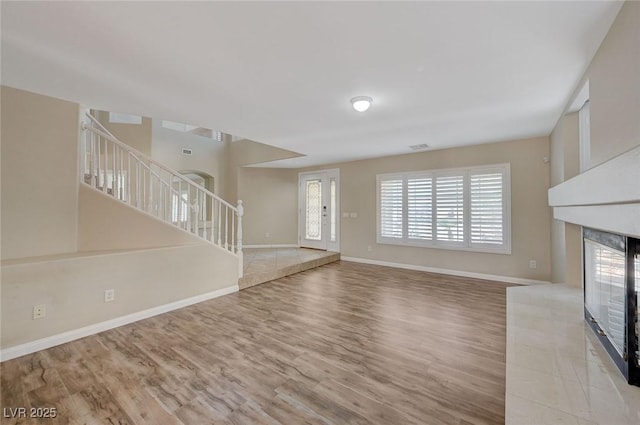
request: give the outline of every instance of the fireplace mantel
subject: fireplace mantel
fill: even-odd
[[[640,145],[618,156],[550,189],[548,194],[549,204],[554,210],[554,218],[564,221],[584,226],[636,237],[640,237]]]

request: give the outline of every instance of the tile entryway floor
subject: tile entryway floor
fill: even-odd
[[[340,253],[304,248],[245,248],[243,251],[244,258],[243,265],[244,275],[239,282],[240,290],[249,287],[313,268],[336,261],[340,259]]]

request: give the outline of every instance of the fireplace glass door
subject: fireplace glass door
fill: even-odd
[[[634,271],[635,275],[634,280],[635,309],[635,320],[633,321],[635,324],[635,332],[636,366],[636,370],[640,373],[640,311],[640,307],[638,303],[638,291],[640,287],[640,242],[635,239],[636,245],[634,256]],[[640,375],[637,379],[640,380]]]
[[[626,352],[625,340],[625,316],[626,290],[625,267],[625,253],[593,241],[586,239],[585,244],[585,300],[587,308],[601,329],[603,334],[608,338],[621,357]]]
[[[583,228],[584,243],[583,247],[584,259],[584,283],[585,319],[628,382],[636,385],[640,385],[640,353],[638,349],[638,289],[640,285],[640,240],[623,235],[614,234],[593,229]]]

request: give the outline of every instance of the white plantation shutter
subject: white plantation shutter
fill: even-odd
[[[510,253],[510,164],[497,165],[457,169],[377,175],[378,203],[378,225],[377,242],[391,244],[502,253]]]
[[[470,243],[475,244],[502,245],[504,242],[504,203],[503,172],[480,172],[476,173],[472,172],[470,175]]]
[[[432,189],[433,191],[432,177],[414,178],[408,179],[407,184],[407,235],[409,239],[423,241],[431,241],[433,237],[432,202]]]
[[[389,179],[381,180],[379,184],[380,198],[380,236],[390,238],[403,238],[403,178],[397,178],[395,179]]]
[[[436,234],[437,240],[449,242],[464,242],[464,175],[451,175],[451,176],[436,177],[436,226],[437,230]]]

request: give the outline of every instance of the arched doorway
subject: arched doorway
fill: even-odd
[[[194,188],[186,184],[180,179],[175,177],[172,183],[173,190],[172,212],[172,221],[177,224],[188,222],[190,220],[196,220],[193,214],[198,215],[197,219],[202,227],[211,223],[212,209],[211,205],[207,203],[207,198],[202,196],[198,196]],[[210,192],[215,193],[214,177],[205,172],[194,170],[182,170],[178,172],[184,177],[205,188]]]
[[[179,173],[185,177],[204,187],[212,193],[216,193],[215,190],[214,177],[204,172],[196,170],[180,170]]]

